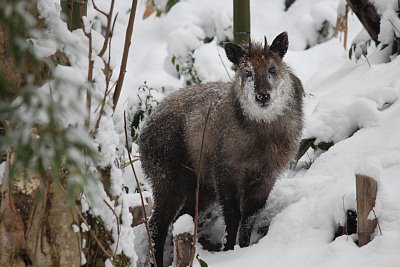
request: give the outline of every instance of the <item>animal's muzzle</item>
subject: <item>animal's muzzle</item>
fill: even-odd
[[[271,98],[271,95],[268,93],[259,93],[257,94],[256,94],[255,98],[256,102],[257,102],[264,106]]]

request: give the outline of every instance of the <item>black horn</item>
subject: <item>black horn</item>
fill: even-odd
[[[267,42],[267,38],[268,37],[264,36],[264,53],[267,53],[269,49],[269,47]]]

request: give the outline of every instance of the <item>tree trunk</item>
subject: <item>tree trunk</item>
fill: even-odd
[[[80,235],[74,232],[72,228],[73,223],[79,224],[76,212],[67,205],[67,195],[61,184],[67,179],[67,175],[63,175],[63,180],[58,183],[46,173],[33,173],[27,169],[17,169],[12,167],[15,161],[15,154],[12,147],[7,147],[6,165],[3,182],[0,186],[0,266],[80,266],[81,251],[80,246],[81,242]],[[5,80],[7,84],[6,89],[0,88],[2,100],[14,98],[27,83],[27,76],[31,73],[35,78],[35,84],[40,85],[50,78],[48,66],[42,62],[36,62],[30,59],[22,58],[19,65],[12,54],[9,54],[11,35],[7,27],[12,24],[2,24],[0,28],[0,63],[1,79]],[[36,1],[31,1],[28,6],[33,17],[37,17],[37,10]],[[39,21],[37,26],[40,30],[44,25]],[[28,37],[22,35],[27,33],[22,33],[19,37],[23,39]]]
[[[72,228],[73,223],[79,224],[76,219],[77,215],[67,204],[67,195],[61,185],[56,183],[46,174],[33,174],[25,170],[11,171],[15,158],[13,150],[9,148],[7,158],[4,179],[1,188],[2,199],[0,211],[0,266],[76,266],[80,266],[80,238],[79,233],[75,233]]]
[[[378,37],[380,30],[380,17],[377,12],[375,7],[367,0],[347,0],[347,2],[350,7],[356,15],[370,36],[374,40],[375,44],[379,44]]]

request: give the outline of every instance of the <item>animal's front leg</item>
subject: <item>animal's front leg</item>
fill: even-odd
[[[234,184],[226,183],[219,183],[217,187],[217,191],[219,196],[219,200],[222,210],[226,227],[226,242],[224,245],[224,250],[229,250],[233,249],[236,243],[236,239],[239,226],[240,218],[240,211],[239,202],[237,198],[236,189]]]
[[[241,218],[239,230],[239,243],[240,247],[245,247],[249,246],[250,242],[251,233],[255,222],[255,217],[258,213],[264,206],[271,190],[272,186],[268,186],[261,182],[249,184],[243,191],[241,202]]]

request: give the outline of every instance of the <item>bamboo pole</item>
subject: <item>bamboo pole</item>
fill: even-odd
[[[234,0],[233,3],[233,24],[234,38],[234,42],[237,44],[249,43],[250,41],[250,0]]]
[[[82,17],[87,15],[87,0],[74,0],[73,4],[72,17],[72,21],[71,30],[76,30],[74,29],[82,28]]]
[[[371,235],[374,231],[377,225],[377,219],[370,220],[368,217],[372,210],[375,205],[375,201],[377,192],[377,184],[376,180],[366,175],[356,174],[356,188],[357,208],[357,212],[358,230],[357,228],[358,236],[358,245],[361,247],[369,243],[371,239]]]

